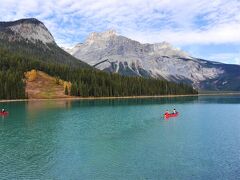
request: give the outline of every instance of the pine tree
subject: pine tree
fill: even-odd
[[[68,95],[69,94],[68,89],[67,85],[66,87],[65,85],[65,95]]]

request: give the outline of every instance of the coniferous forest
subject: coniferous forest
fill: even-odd
[[[93,96],[97,97],[104,96],[136,96],[151,95],[184,94],[196,94],[197,92],[190,86],[183,84],[179,84],[168,82],[164,80],[148,79],[137,77],[131,77],[121,76],[117,74],[112,74],[104,72],[91,68],[83,68],[66,65],[62,63],[58,64],[50,61],[45,62],[38,59],[34,56],[22,54],[17,51],[10,51],[7,49],[1,47],[0,50],[0,99],[10,99],[27,98],[25,91],[24,72],[34,69],[43,71],[54,77],[58,77],[66,81],[70,81],[72,84],[70,92],[66,91],[69,95],[85,97]]]

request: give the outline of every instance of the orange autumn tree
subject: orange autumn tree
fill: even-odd
[[[35,80],[37,77],[37,71],[34,69],[25,73],[25,77],[29,82],[30,80],[30,82]]]

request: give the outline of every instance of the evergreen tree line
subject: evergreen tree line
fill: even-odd
[[[26,98],[25,93],[25,84],[23,80],[23,74],[15,71],[8,70],[6,71],[0,71],[0,99],[13,99]]]
[[[67,89],[65,89],[65,93],[75,96],[81,96],[83,97],[94,96],[98,97],[103,96],[134,96],[151,95],[184,94],[196,94],[197,92],[190,86],[183,84],[177,84],[172,82],[168,82],[164,80],[160,80],[149,78],[149,79],[138,77],[128,77],[115,74],[108,73],[93,69],[87,69],[76,67],[76,68],[61,64],[52,63],[48,63],[38,60],[33,57],[29,56],[24,56],[23,54],[10,52],[0,47],[0,82],[1,82],[0,86],[1,90],[0,95],[1,99],[23,98],[25,95],[24,72],[34,69],[43,71],[47,73],[52,76],[60,78],[66,81],[70,81],[72,84],[70,91]]]

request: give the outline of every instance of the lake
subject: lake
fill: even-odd
[[[201,96],[197,97],[162,98],[152,99],[94,100],[84,100],[68,101],[64,100],[54,101],[22,102],[0,103],[1,108],[5,108],[11,113],[6,117],[0,117],[0,179],[240,179],[240,96]],[[171,111],[175,107],[181,114],[175,118],[164,119],[163,114],[167,109]]]

